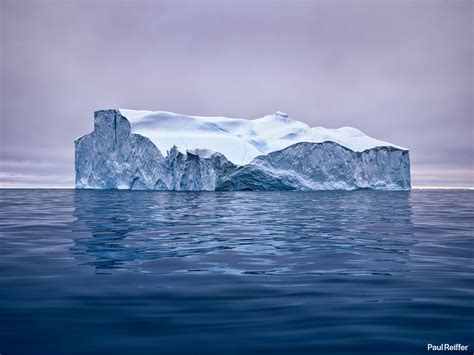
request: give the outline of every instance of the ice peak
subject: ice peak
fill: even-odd
[[[286,123],[294,121],[287,113],[281,111],[277,111],[272,115],[271,116],[273,117],[284,123]]]
[[[280,116],[285,118],[289,118],[289,115],[286,113],[281,111],[277,111],[273,114],[276,116]]]

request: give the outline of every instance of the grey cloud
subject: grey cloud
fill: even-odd
[[[120,1],[2,0],[1,5],[1,161],[2,181],[13,185],[15,173],[30,174],[25,183],[42,184],[53,176],[73,186],[73,139],[92,130],[92,114],[95,109],[120,107],[163,110],[192,114],[255,118],[277,110],[287,111],[294,118],[315,126],[320,125],[328,127],[353,126],[372,136],[411,148],[414,185],[473,185],[473,107],[473,69],[472,2],[468,0],[398,1],[219,1]],[[53,162],[49,169],[37,167],[39,160]],[[15,166],[16,162],[31,162],[21,167]]]

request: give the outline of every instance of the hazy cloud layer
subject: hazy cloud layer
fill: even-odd
[[[188,114],[255,118],[279,110],[311,125],[331,127],[355,126],[373,137],[411,148],[413,185],[473,186],[473,4],[471,0],[367,1],[97,1],[1,0],[1,138],[0,183],[4,186],[73,186],[74,172],[73,139],[92,131],[93,110],[116,107],[171,111]]]

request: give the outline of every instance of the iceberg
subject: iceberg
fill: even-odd
[[[410,162],[408,149],[375,139],[352,127],[333,129],[309,126],[293,119],[285,113],[279,112],[252,120],[235,118],[190,116],[161,111],[111,109],[94,112],[94,131],[75,140],[75,168],[77,189],[114,189],[178,191],[293,190],[353,190],[357,189],[410,190]]]

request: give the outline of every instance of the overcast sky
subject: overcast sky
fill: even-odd
[[[326,1],[160,1],[1,0],[1,97],[0,186],[74,186],[74,139],[93,130],[93,110],[108,108],[162,110],[195,115],[221,115],[253,119],[280,110],[312,126],[338,127],[353,126],[376,138],[410,148],[413,186],[473,186],[473,2],[469,0]]]

